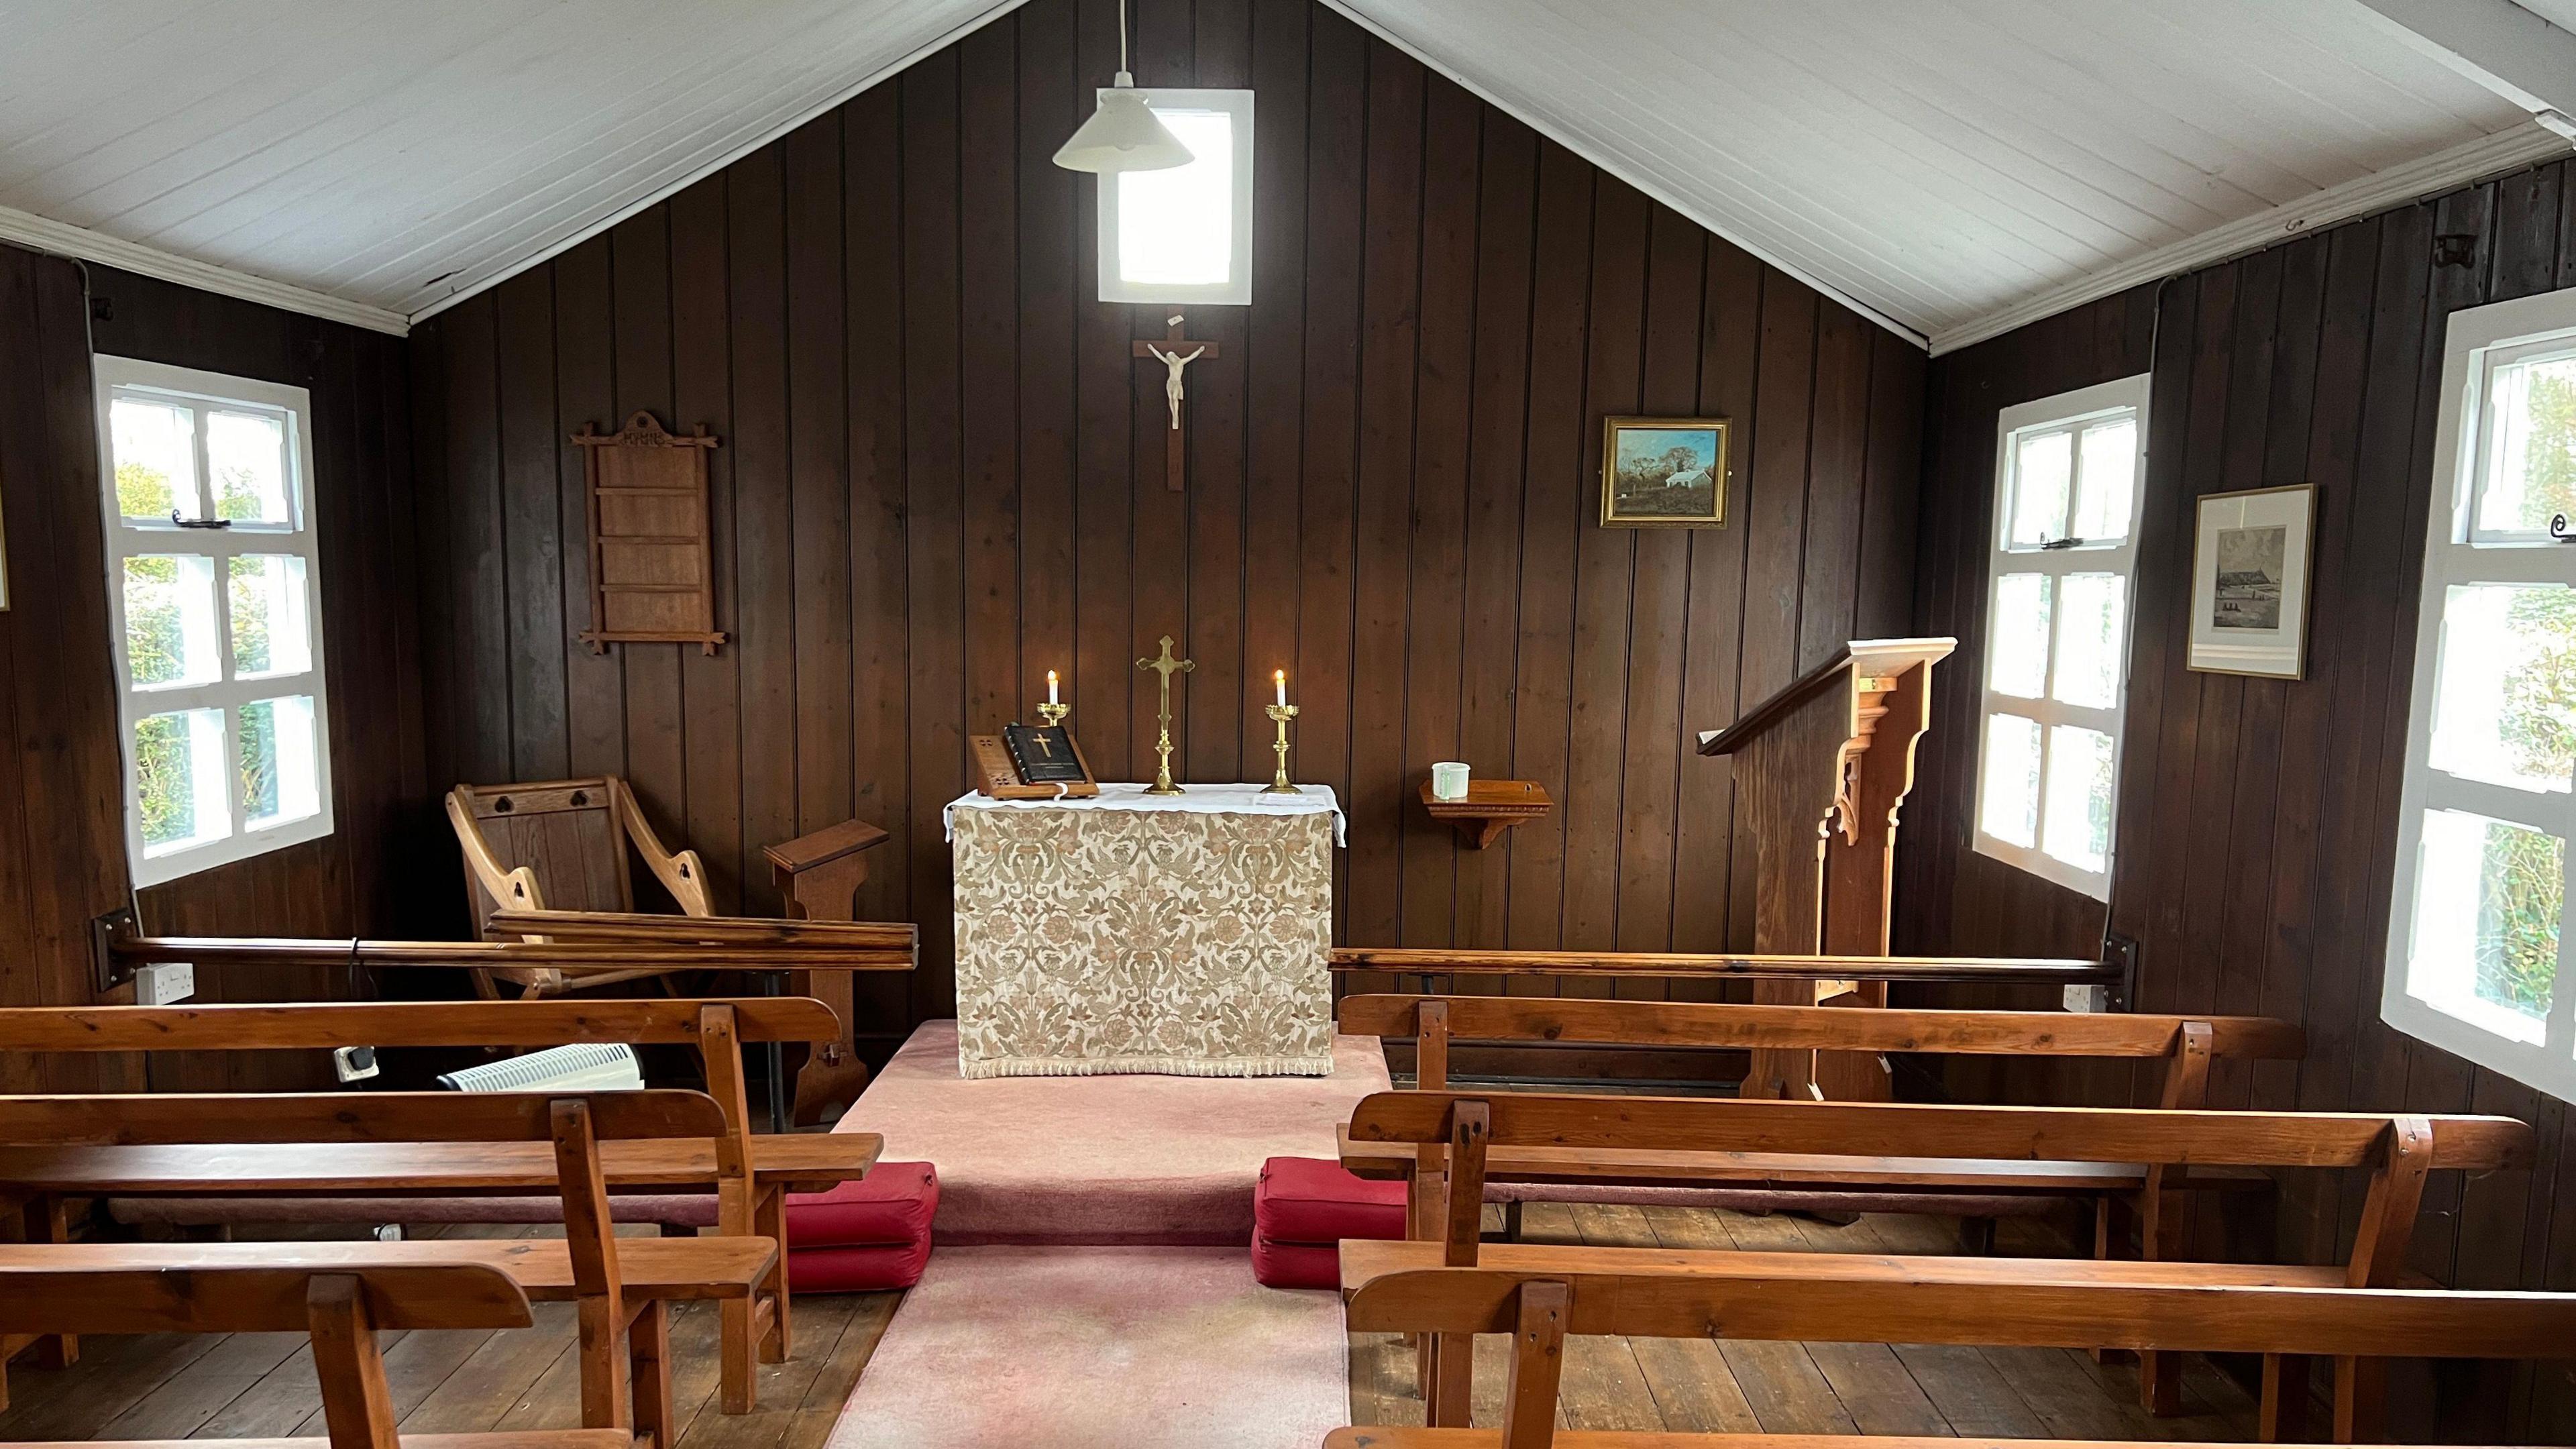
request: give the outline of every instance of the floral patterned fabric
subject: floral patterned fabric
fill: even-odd
[[[1206,1076],[1330,1075],[1333,1043],[1329,974],[1332,814],[1227,814],[1174,810],[1090,810],[1069,806],[957,810],[953,827],[959,1063],[963,1077],[1153,1073]]]

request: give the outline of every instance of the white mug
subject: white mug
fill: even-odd
[[[1435,798],[1445,801],[1464,800],[1469,792],[1470,769],[1466,763],[1454,762],[1436,762],[1431,766],[1432,792]]]

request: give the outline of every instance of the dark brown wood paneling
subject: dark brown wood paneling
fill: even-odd
[[[665,204],[418,329],[423,517],[456,631],[435,656],[429,722],[440,770],[569,756],[572,769],[653,765],[656,823],[707,852],[726,908],[776,910],[758,848],[846,813],[888,827],[862,908],[924,925],[923,971],[865,1007],[880,1040],[950,1008],[948,856],[938,812],[964,785],[963,737],[1017,717],[1057,668],[1083,744],[1108,778],[1152,769],[1154,681],[1133,667],[1168,632],[1200,667],[1175,685],[1176,764],[1188,780],[1268,778],[1270,671],[1287,668],[1300,706],[1294,772],[1342,792],[1353,826],[1337,894],[1347,941],[1707,948],[1750,937],[1728,900],[1735,829],[1725,769],[1688,746],[1850,630],[1899,631],[1911,596],[1922,355],[1564,151],[1311,0],[1156,0],[1139,8],[1136,73],[1150,84],[1252,85],[1260,92],[1255,297],[1250,308],[1121,306],[1094,301],[1094,182],[1049,164],[1115,59],[1111,0],[1037,0]],[[718,432],[719,625],[737,638],[711,663],[622,648],[601,664],[568,640],[582,592],[579,517],[516,496],[519,471],[544,465],[523,426],[558,436],[639,405]],[[1737,419],[1736,525],[1713,533],[1603,531],[1595,520],[1602,415],[1710,411]],[[1466,850],[1409,800],[1432,760],[1544,782],[1562,808],[1489,851]],[[1128,354],[1175,309],[1224,351],[1189,371],[1187,492],[1165,490],[1162,375]]]
[[[142,277],[0,247],[0,327],[21,341],[0,358],[0,509],[4,507],[12,606],[0,616],[0,704],[12,739],[0,781],[0,1000],[12,1005],[88,1003],[93,993],[88,922],[126,902],[128,884],[103,532],[92,351],[302,386],[311,392],[314,502],[322,556],[322,652],[329,675],[335,833],[143,891],[138,902],[146,929],[200,933],[391,934],[420,920],[405,883],[418,876],[428,818],[410,487],[413,398],[403,341]],[[153,1084],[213,1088],[309,1084],[310,1061],[170,1062]],[[58,1091],[127,1083],[124,1062],[0,1063],[0,1087]],[[201,1000],[256,1000],[338,995],[346,982],[317,972],[245,980],[200,974]]]
[[[2141,943],[2141,1004],[2160,1011],[2260,1012],[2305,1023],[2306,1060],[2213,1072],[2214,1102],[2315,1110],[2496,1111],[2535,1121],[2546,1146],[2536,1169],[2430,1185],[2411,1266],[2458,1285],[2576,1288],[2576,1205],[2556,1196],[2570,1124],[2565,1105],[2385,1026],[2379,1019],[2401,749],[2408,708],[2441,347],[2450,311],[2576,283],[2568,163],[2557,163],[2391,211],[2053,318],[1931,364],[1918,571],[1918,622],[1962,637],[1909,817],[1899,897],[1900,949],[2090,954],[2106,926]],[[1967,845],[1998,408],[2148,369],[2155,371],[2113,897],[2108,907],[1976,854]],[[2294,682],[2193,673],[2184,666],[2185,613],[2195,501],[2205,493],[2304,481],[2319,486],[2308,677]],[[2522,1442],[2563,1442],[2576,1425],[2576,1377],[2549,1367],[2419,1379],[2397,1394],[2399,1434],[2511,1434]],[[2286,1178],[2275,1222],[2202,1215],[2193,1228],[2204,1247],[2328,1262],[2351,1239],[2360,1187],[2302,1174]],[[2127,1073],[1995,1067],[1954,1085],[2035,1100],[2136,1100]],[[2469,265],[2439,266],[2431,253],[2435,234],[2475,237]]]

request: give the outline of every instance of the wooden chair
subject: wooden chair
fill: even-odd
[[[509,785],[458,785],[447,794],[446,810],[466,862],[469,918],[480,932],[495,910],[633,912],[636,906],[630,860],[638,857],[687,916],[712,916],[703,862],[693,850],[669,851],[649,824],[627,783],[617,776]],[[660,966],[574,977],[541,968],[477,972],[478,989],[496,996],[495,981],[515,985],[524,996],[543,996],[665,976],[677,968]]]
[[[1344,997],[1336,1012],[1342,1033],[1416,1041],[1416,1089],[1445,1090],[1453,1041],[1531,1042],[1865,1054],[1932,1053],[2119,1059],[2164,1062],[2160,1106],[2186,1109],[2205,1105],[2209,1066],[2216,1059],[2296,1060],[2304,1055],[2304,1034],[2295,1026],[2268,1018],[2038,1012],[1876,1009],[1504,996],[1363,994]],[[1653,1146],[1630,1152],[1591,1151],[1573,1159],[1551,1147],[1524,1150],[1497,1145],[1487,1156],[1488,1183],[1722,1188],[1758,1206],[1956,1213],[1975,1226],[1970,1247],[1990,1248],[1994,1209],[2035,1207],[2059,1196],[2086,1200],[2096,1215],[2097,1249],[2111,1255],[2114,1204],[2134,1204],[2147,1222],[2146,1200],[2160,1197],[2166,1174],[2158,1167],[2120,1163],[2087,1164],[2078,1180],[2037,1186],[2025,1162],[1924,1164],[1874,1184],[1847,1164],[1836,1166],[1833,1184],[1784,1182],[1777,1165],[1732,1154],[1701,1156]],[[1361,1176],[1412,1178],[1408,1156],[1344,1139],[1344,1165]],[[2146,1254],[2171,1256],[2182,1214],[2156,1216]],[[2267,1176],[2202,1173],[2195,1185],[2211,1188],[2269,1187]]]
[[[1512,1334],[1509,1385],[1500,1429],[1345,1427],[1327,1436],[1326,1449],[1682,1449],[1926,1449],[1961,1440],[1735,1434],[1701,1436],[1557,1431],[1554,1419],[1566,1335],[2080,1348],[2102,1343],[2147,1352],[2241,1352],[2281,1358],[2324,1354],[2346,1364],[2389,1356],[2504,1359],[2576,1358],[2576,1295],[2514,1292],[2399,1291],[2293,1284],[1886,1280],[1844,1255],[1744,1254],[1767,1262],[1646,1263],[1580,1269],[1568,1262],[1505,1268],[1426,1268],[1376,1275],[1350,1292],[1346,1320],[1352,1332],[1420,1332],[1468,1343],[1476,1333]],[[2354,1443],[2368,1421],[2339,1396],[2334,1439]]]
[[[667,1341],[668,1303],[681,1299],[749,1300],[784,1247],[773,1239],[749,1236],[619,1240],[613,1234],[601,1157],[604,1143],[716,1137],[726,1131],[722,1110],[701,1092],[650,1090],[581,1095],[500,1093],[174,1094],[0,1097],[0,1143],[55,1147],[89,1155],[107,1176],[170,1158],[167,1149],[225,1146],[224,1160],[238,1173],[251,1174],[292,1155],[322,1170],[374,1158],[388,1148],[548,1143],[564,1208],[564,1239],[362,1243],[208,1243],[156,1250],[156,1261],[168,1269],[272,1264],[318,1271],[360,1263],[477,1261],[505,1271],[533,1298],[578,1304],[583,1423],[592,1428],[639,1429],[668,1444],[673,1425]],[[131,1245],[115,1243],[0,1245],[0,1264],[118,1267]],[[75,1339],[57,1334],[59,1362],[76,1357]]]
[[[185,1256],[184,1245],[119,1244],[115,1258],[76,1263],[58,1250],[0,1262],[0,1333],[238,1333],[296,1331],[309,1334],[327,1431],[326,1439],[113,1441],[115,1449],[206,1449],[324,1445],[337,1449],[650,1449],[657,1442],[619,1427],[485,1433],[396,1435],[394,1405],[375,1335],[381,1329],[492,1329],[530,1326],[529,1296],[500,1268],[470,1262],[392,1261],[381,1244],[349,1244],[347,1261],[328,1267],[243,1263],[211,1265]]]
[[[1782,1273],[1827,1272],[1830,1259],[1894,1289],[1925,1281],[2394,1287],[2398,1286],[2426,1175],[2431,1169],[2478,1171],[2527,1166],[2535,1152],[2532,1129],[2513,1118],[1886,1104],[1415,1091],[1374,1094],[1360,1102],[1346,1128],[1351,1141],[1441,1146],[1437,1159],[1420,1155],[1414,1191],[1429,1229],[1413,1240],[1343,1244],[1345,1287],[1356,1287],[1379,1275],[1431,1266],[1566,1267],[1614,1271],[1640,1250],[1481,1243],[1482,1185],[1493,1152],[1546,1147],[1575,1165],[1594,1151],[1747,1154],[1784,1178],[1881,1182],[1938,1174],[1946,1161],[1965,1158],[2024,1165],[2036,1181],[2107,1163],[2163,1168],[2148,1210],[2205,1168],[2370,1168],[2358,1239],[2347,1264],[2285,1267],[2145,1261],[1743,1254],[1730,1252],[1662,1253],[1662,1259],[1725,1266],[1775,1257]],[[1424,1381],[1434,1425],[1461,1424],[1473,1375],[1465,1344],[1425,1343]],[[2267,1362],[2263,1409],[2270,1424],[2305,1401],[2304,1362]],[[2178,1401],[2177,1363],[2152,1355],[2141,1362],[2141,1397],[2152,1412],[2171,1413]],[[2349,1374],[2338,1376],[2338,1394],[2353,1391]]]
[[[0,1052],[329,1049],[345,1045],[538,1047],[580,1042],[685,1043],[699,1048],[725,1130],[711,1137],[607,1142],[600,1153],[605,1181],[614,1189],[713,1187],[721,1235],[785,1241],[785,1194],[821,1190],[866,1174],[883,1149],[878,1133],[752,1135],[741,1057],[742,1042],[833,1040],[840,1024],[819,1001],[784,997],[731,999],[557,1000],[0,1009]],[[28,1238],[60,1242],[68,1236],[67,1200],[106,1196],[322,1197],[558,1192],[554,1159],[543,1144],[523,1144],[378,1146],[349,1159],[288,1150],[269,1153],[178,1147],[112,1155],[93,1148],[0,1145],[0,1178],[31,1194]],[[752,1409],[757,1362],[783,1362],[790,1351],[787,1256],[780,1252],[750,1296],[722,1300],[723,1404],[731,1414]]]

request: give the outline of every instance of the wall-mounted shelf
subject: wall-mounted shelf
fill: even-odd
[[[1429,779],[1420,784],[1419,795],[1426,812],[1434,819],[1451,824],[1471,848],[1486,849],[1509,828],[1544,817],[1552,808],[1552,801],[1544,788],[1535,782],[1508,780],[1471,780],[1467,796],[1461,800],[1436,800]]]

